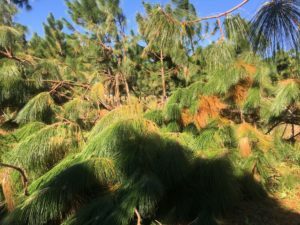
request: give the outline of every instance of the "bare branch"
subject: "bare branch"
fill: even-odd
[[[135,207],[134,212],[137,218],[137,225],[141,225],[141,217],[137,209]]]
[[[293,135],[293,136],[288,139],[288,140],[293,141],[296,137],[300,135],[300,132],[298,132],[298,133]]]
[[[0,163],[0,166],[3,167],[7,167],[15,170],[19,172],[22,178],[22,180],[24,188],[24,193],[27,197],[29,195],[28,190],[28,179],[25,172],[22,168],[12,165],[4,163]]]
[[[175,19],[162,9],[161,7],[159,8],[164,15],[170,20],[174,23],[180,24],[183,25],[189,25],[201,22],[202,21],[213,19],[218,19],[231,13],[237,10],[243,6],[251,0],[243,0],[242,2],[231,9],[226,11],[225,12],[210,16],[199,18],[194,20],[184,21],[179,21]]]
[[[0,49],[0,55],[6,58],[15,60],[16,61],[23,63],[27,62],[30,63],[30,62],[24,59],[22,59],[13,55],[13,54],[7,51],[1,51]]]
[[[220,18],[229,14],[235,11],[243,6],[250,1],[248,0],[244,0],[244,1],[237,5],[231,9],[222,13],[215,15],[199,18],[198,19],[184,22],[184,23],[189,24],[191,24],[203,21],[205,20],[216,19]]]
[[[282,124],[282,121],[280,121],[276,123],[270,128],[269,129],[265,134],[266,134],[266,135],[271,133],[271,131],[281,124]]]
[[[157,220],[154,221],[159,225],[164,225],[162,223]]]

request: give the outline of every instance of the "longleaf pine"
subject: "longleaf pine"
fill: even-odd
[[[251,17],[245,16],[243,12],[253,0],[241,0],[234,8],[230,3],[224,12],[204,16],[193,0],[171,0],[164,4],[143,1],[143,9],[136,13],[136,29],[131,29],[120,0],[64,0],[68,18],[58,18],[51,12],[46,21],[41,21],[44,31],[43,35],[36,33],[29,35],[29,29],[17,18],[19,12],[34,13],[36,1],[20,0],[0,0],[0,225],[243,225],[296,225],[300,223],[300,47],[300,0],[270,0],[262,3]],[[134,2],[124,1],[130,5]]]

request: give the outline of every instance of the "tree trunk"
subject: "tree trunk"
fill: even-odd
[[[120,93],[119,88],[120,84],[119,80],[119,76],[118,72],[115,76],[115,102],[118,106],[120,103]]]
[[[130,92],[128,84],[126,78],[125,74],[121,74],[123,75],[123,80],[125,87],[126,94],[127,96],[127,100],[130,100]],[[127,59],[127,52],[125,47],[123,43],[123,62],[126,63]],[[126,41],[126,37],[124,33],[123,34],[123,38],[124,42]]]
[[[161,71],[162,87],[162,92],[163,90],[162,99],[163,104],[166,100],[166,89],[165,78],[165,74],[164,65],[163,52],[161,48],[160,55],[161,67]]]
[[[125,89],[127,96],[127,100],[130,100],[130,92],[129,87],[125,76],[123,73],[123,81],[125,85]]]

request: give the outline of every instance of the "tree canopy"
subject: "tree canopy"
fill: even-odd
[[[51,13],[43,24],[45,36],[34,34],[30,39],[26,37],[27,28],[14,20],[19,8],[29,7],[29,1],[0,1],[0,225],[130,225],[179,224],[219,225],[245,201],[258,201],[276,193],[292,193],[300,184],[300,68],[299,64],[300,22],[300,0],[270,0],[261,6],[250,21],[238,13],[241,7],[246,7],[249,0],[245,0],[225,13],[200,18],[198,10],[189,0],[173,0],[167,5],[144,3],[145,13],[136,14],[138,31],[128,31],[125,16],[118,0],[65,0],[71,20],[57,18]],[[207,40],[212,40],[208,45],[203,43]]]

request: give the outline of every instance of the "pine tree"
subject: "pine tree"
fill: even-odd
[[[276,50],[278,44],[282,49],[287,50],[291,48],[299,52],[299,35],[300,13],[300,4],[298,0],[284,1],[286,0],[272,0],[263,5],[262,6],[254,17],[252,22],[253,34],[251,39],[254,44],[254,48],[259,50],[264,43],[267,42],[267,49],[269,54],[273,54]]]
[[[66,2],[72,21],[56,19],[51,13],[44,25],[45,36],[34,35],[29,41],[25,37],[26,27],[15,22],[16,6],[0,0],[0,223],[10,225],[72,225],[193,224],[218,224],[228,212],[232,212],[248,199],[255,201],[268,196],[271,191],[280,191],[285,184],[282,180],[289,178],[299,172],[299,105],[300,91],[298,55],[294,41],[298,33],[292,17],[297,15],[297,1],[272,1],[264,5],[251,22],[234,12],[249,1],[244,1],[232,9],[221,14],[205,17],[198,17],[196,8],[187,0],[174,0],[166,6],[144,4],[145,15],[137,14],[139,33],[125,31],[126,20],[118,1],[92,0],[71,0]],[[277,29],[292,32],[286,38],[291,51],[276,43],[283,40]],[[204,46],[201,41],[210,36],[215,36],[216,41]],[[252,31],[255,24],[262,33]],[[279,21],[278,26],[271,26],[275,19]],[[290,9],[285,17],[278,16]],[[274,54],[266,54],[271,48]],[[283,166],[287,173],[279,171]]]
[[[6,1],[8,4],[13,3],[20,7],[24,7],[28,10],[32,9],[31,8],[31,5],[29,4],[29,0],[6,0]]]

